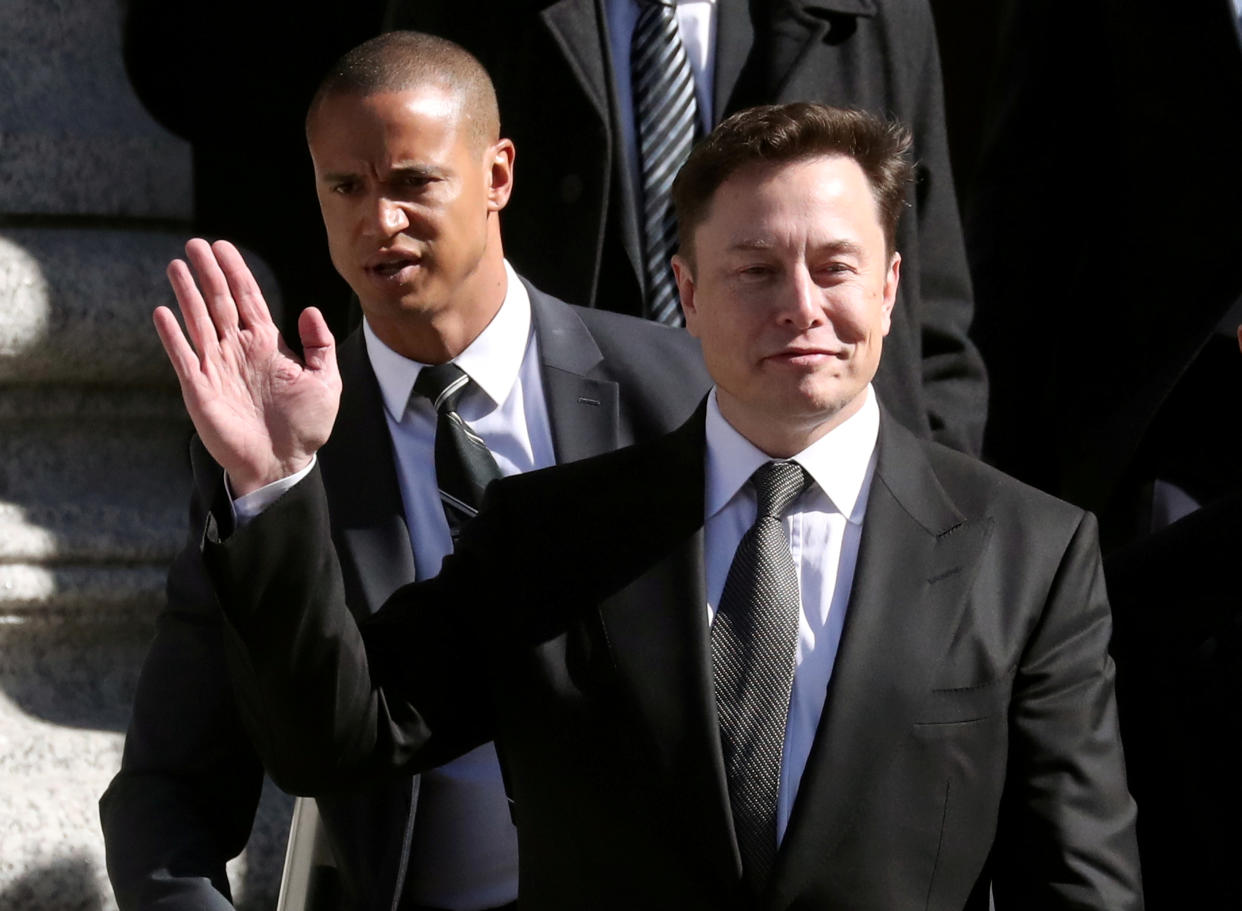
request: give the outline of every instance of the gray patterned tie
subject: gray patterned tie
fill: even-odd
[[[413,394],[429,398],[438,414],[434,447],[437,484],[452,538],[455,543],[462,526],[477,513],[486,485],[501,475],[493,456],[482,439],[476,435],[456,410],[459,399],[472,380],[455,364],[447,364],[425,367],[420,371],[413,388]]]
[[[759,499],[756,520],[740,541],[731,564],[711,632],[715,693],[730,798],[746,884],[757,895],[766,882],[777,852],[776,817],[784,736],[794,673],[796,641],[800,612],[800,597],[796,570],[779,517],[809,484],[809,478],[796,462],[772,461],[759,468],[749,479]]]
[[[646,311],[648,318],[672,325],[681,325],[682,319],[676,286],[669,262],[676,247],[676,222],[671,203],[670,191],[674,177],[692,148],[697,122],[697,107],[693,74],[679,33],[674,3],[664,0],[642,0],[631,43],[631,72],[635,122],[641,180],[641,209],[643,240],[643,264],[646,282]]]

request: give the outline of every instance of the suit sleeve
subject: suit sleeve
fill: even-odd
[[[262,768],[239,719],[224,662],[219,612],[199,554],[203,510],[196,505],[191,508],[191,540],[175,561],[168,579],[166,605],[158,618],[156,633],[140,675],[120,770],[99,802],[109,876],[121,911],[156,909],[163,911],[223,911],[233,908],[224,864],[242,851],[248,839],[262,784]]]
[[[436,578],[401,588],[361,629],[346,604],[340,566],[330,538],[327,501],[318,467],[248,525],[223,539],[209,528],[203,552],[225,616],[225,647],[244,722],[272,779],[287,792],[310,795],[346,789],[363,777],[417,771],[440,765],[491,739],[487,687],[491,665],[487,637],[480,638],[479,607],[497,597],[469,581],[489,576],[471,565],[468,533]]]
[[[1143,905],[1135,831],[1135,805],[1128,791],[1114,695],[1114,667],[1108,652],[1111,622],[1093,517],[1085,514],[1070,542],[1054,580],[1046,604],[1020,659],[1010,712],[1010,753],[1007,779],[993,860],[993,886],[997,909],[1141,909]]]
[[[921,307],[919,322],[923,390],[933,439],[974,456],[981,452],[987,407],[988,385],[984,362],[969,334],[974,312],[974,302],[947,141],[940,65],[934,30],[928,14],[921,51],[911,48],[921,63],[913,80],[914,102],[907,115],[915,140],[916,163],[915,212],[919,257],[917,274],[904,273],[903,281],[918,282]]]

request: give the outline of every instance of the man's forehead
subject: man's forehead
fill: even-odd
[[[460,109],[450,93],[409,91],[346,97],[337,102],[328,100],[315,115],[308,131],[308,147],[317,167],[342,167],[348,160],[357,163],[380,163],[390,168],[452,158],[463,145],[473,153],[470,131],[461,124]]]
[[[369,121],[377,126],[388,128],[414,128],[438,122],[455,129],[463,114],[461,93],[447,86],[428,83],[411,87],[362,93],[348,90],[335,91],[321,99],[308,120],[308,138],[313,142],[317,134],[345,120],[355,123]]]
[[[821,171],[830,170],[837,176],[851,180],[858,179],[870,192],[870,183],[858,162],[850,156],[838,153],[808,155],[779,161],[762,160],[747,162],[734,169],[721,183],[713,197],[720,195],[721,191],[732,192],[753,192],[762,187],[782,184],[801,172],[811,170]]]
[[[705,210],[703,223],[715,220],[727,222],[744,222],[735,226],[736,231],[747,231],[745,219],[754,217],[757,210],[773,208],[802,210],[808,214],[828,216],[842,206],[865,199],[870,203],[868,210],[874,212],[878,225],[879,211],[873,188],[862,169],[854,159],[844,155],[822,155],[777,162],[764,161],[748,163],[734,170],[714,191]]]

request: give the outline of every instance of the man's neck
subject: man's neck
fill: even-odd
[[[806,449],[857,413],[863,406],[867,397],[866,388],[834,413],[809,416],[804,422],[793,419],[773,420],[770,414],[755,415],[717,387],[716,396],[721,415],[744,438],[771,458],[780,459],[791,458]]]
[[[503,257],[495,263],[480,263],[479,268],[455,290],[450,300],[429,311],[380,314],[367,313],[367,320],[378,339],[395,352],[411,360],[426,364],[440,364],[452,360],[473,343],[492,321],[505,301],[508,283]]]

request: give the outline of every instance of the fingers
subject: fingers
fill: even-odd
[[[272,322],[270,312],[260,289],[239,251],[228,241],[221,240],[214,243],[211,249],[226,281],[242,327],[252,329]]]
[[[166,273],[175,295],[191,342],[195,350],[204,354],[218,346],[217,330],[214,324],[187,264],[181,260],[173,260],[168,266]]]
[[[238,312],[228,282],[211,246],[202,238],[193,238],[187,242],[185,250],[201,288],[203,298],[218,337],[238,327]]]
[[[167,307],[158,307],[153,313],[153,322],[165,351],[183,387],[191,382],[199,367],[199,362],[194,350],[186,339],[172,311]]]
[[[306,367],[315,372],[330,376],[335,375],[336,371],[335,346],[334,339],[321,312],[317,308],[308,307],[300,314],[298,322],[299,335],[303,348],[303,357]]]

